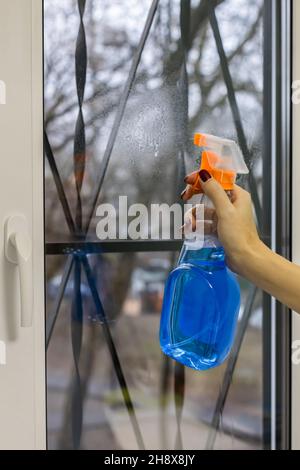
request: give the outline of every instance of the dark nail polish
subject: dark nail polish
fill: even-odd
[[[210,173],[206,170],[204,169],[200,171],[199,174],[201,181],[204,182],[209,181],[207,180],[211,179],[211,177]]]
[[[180,196],[182,199],[185,193],[186,193],[186,189],[184,189],[181,194]]]
[[[184,182],[187,183],[188,177],[187,175],[184,179]]]

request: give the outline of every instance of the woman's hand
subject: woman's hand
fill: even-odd
[[[215,210],[215,214],[210,214],[211,224],[212,229],[217,228],[218,237],[226,253],[228,265],[237,273],[242,274],[245,263],[245,259],[249,259],[252,253],[265,247],[259,238],[254,220],[250,194],[246,191],[236,185],[231,194],[231,201],[222,187],[206,170],[202,170],[199,174],[203,191],[213,203]],[[186,177],[185,181],[188,185],[182,195],[182,200],[187,200],[194,195],[193,187],[199,172],[194,172]],[[193,226],[195,226],[194,213],[192,210],[189,215]]]
[[[203,192],[207,195],[214,205],[216,214],[210,214],[211,227],[216,227],[219,238],[225,250],[227,261],[232,270],[243,276],[259,287],[275,297],[290,308],[300,313],[300,267],[273,252],[259,239],[254,220],[250,194],[238,186],[235,186],[230,200],[221,186],[206,170],[201,170],[199,174]],[[186,177],[187,188],[182,194],[182,199],[187,200],[195,194],[193,186],[198,178],[198,173],[194,172]],[[192,210],[187,219],[195,217]]]

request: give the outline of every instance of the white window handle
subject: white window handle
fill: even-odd
[[[19,269],[20,291],[21,313],[21,327],[32,327],[33,296],[32,273],[32,243],[27,222],[24,216],[12,216],[7,220],[5,228],[5,250],[6,258],[12,263],[17,264]]]

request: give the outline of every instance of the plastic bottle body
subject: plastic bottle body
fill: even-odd
[[[160,329],[160,343],[163,352],[174,359],[193,369],[204,370],[220,365],[226,358],[232,346],[237,323],[240,304],[240,292],[239,285],[234,275],[226,265],[224,249],[216,242],[207,239],[204,246],[199,249],[190,249],[190,244],[185,242],[179,259],[178,266],[171,273],[166,283]]]

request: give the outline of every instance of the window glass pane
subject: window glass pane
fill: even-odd
[[[185,449],[203,449],[209,446],[215,449],[262,449],[263,398],[262,295],[256,293],[228,390],[228,361],[218,368],[198,373],[185,367],[184,402],[180,433],[177,433],[174,393],[174,379],[179,389],[183,382],[181,370],[160,353],[158,333],[165,278],[178,260],[178,246],[171,243],[164,251],[159,241],[150,251],[146,246],[119,244],[117,249],[97,244],[96,227],[98,219],[94,211],[88,233],[89,243],[70,234],[63,208],[62,194],[58,191],[47,159],[45,175],[46,240],[48,253],[47,262],[47,324],[49,333],[55,311],[58,315],[49,343],[47,355],[48,435],[50,448],[133,449],[137,443],[121,392],[114,363],[107,347],[107,336],[97,318],[91,287],[86,276],[84,261],[89,263],[92,279],[105,313],[143,438],[147,448],[180,448],[180,434]],[[189,47],[184,51],[181,23],[188,11],[180,8],[180,1],[161,0],[141,56],[116,137],[97,203],[109,202],[117,207],[119,195],[128,196],[128,204],[178,203],[184,174],[197,168],[199,152],[193,145],[193,132],[202,131],[238,140],[237,124],[232,117],[232,100],[228,99],[229,84],[225,81],[214,33],[208,15],[208,1],[192,1],[191,21],[187,29],[190,37]],[[83,16],[87,53],[87,74],[82,110],[85,123],[86,151],[80,202],[85,227],[103,167],[103,161],[126,81],[152,2],[88,0]],[[75,1],[45,0],[45,128],[73,219],[76,224],[78,212],[78,167],[74,174],[73,157],[79,108],[76,81],[75,56],[77,60],[79,88],[83,85],[84,53],[81,30],[81,46],[75,51],[80,22],[80,12]],[[233,86],[249,153],[255,188],[261,199],[263,179],[262,171],[263,85],[263,35],[262,0],[252,1],[250,13],[246,0],[225,0],[216,9],[216,16]],[[240,278],[242,297],[239,328],[243,326],[244,310],[253,291],[247,282]],[[68,261],[66,256],[53,255],[54,251],[68,253],[73,262],[59,308],[59,293]],[[223,412],[215,408],[220,394],[225,395]],[[218,429],[215,433],[211,422],[216,422],[216,412]],[[77,387],[80,376],[82,396]],[[103,248],[113,253],[99,254]],[[247,179],[239,180],[249,188]],[[82,327],[82,345],[79,349]]]

